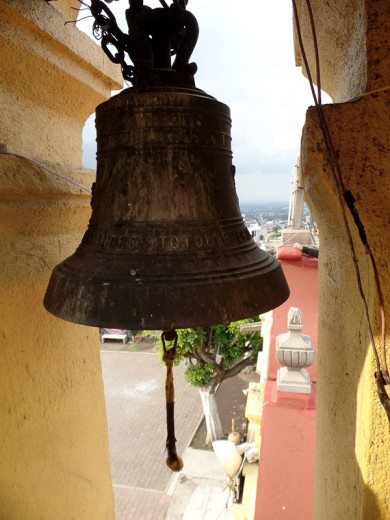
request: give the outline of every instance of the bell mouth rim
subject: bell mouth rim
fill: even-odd
[[[258,315],[277,307],[286,301],[289,296],[289,289],[280,264],[274,258],[273,269],[255,276],[239,277],[210,282],[196,283],[166,283],[122,285],[108,284],[97,287],[93,284],[88,284],[88,280],[73,280],[59,275],[57,268],[53,271],[44,300],[44,306],[51,314],[70,322],[102,328],[112,327],[127,329],[150,330],[167,330],[173,328],[194,328],[227,323]]]
[[[213,283],[224,283],[230,280],[242,280],[266,275],[281,267],[278,259],[259,248],[251,238],[244,243],[220,248],[168,251],[164,252],[153,249],[148,252],[128,249],[124,250],[106,249],[97,247],[93,244],[82,242],[73,254],[54,267],[52,274],[57,280],[66,280],[82,285],[83,281],[87,280],[89,285],[101,288],[113,284],[120,286],[133,288],[139,285],[152,286],[176,284],[180,286],[196,285],[205,285]]]

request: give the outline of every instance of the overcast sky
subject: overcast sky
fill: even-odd
[[[313,102],[308,82],[294,62],[291,0],[262,1],[258,0],[190,0],[187,7],[197,18],[200,28],[199,39],[191,60],[197,63],[198,71],[195,77],[196,86],[231,107],[233,162],[236,167],[236,184],[240,204],[258,201],[288,201],[290,193],[291,174],[299,152],[301,131],[304,123],[306,110]],[[84,161],[86,166],[95,167],[95,137],[93,117],[84,130]],[[120,0],[109,4],[109,8],[113,11],[122,30],[127,30],[123,14],[128,7],[128,0]],[[158,0],[144,0],[144,4],[153,7],[160,7]],[[90,33],[91,22],[83,22],[80,28]]]

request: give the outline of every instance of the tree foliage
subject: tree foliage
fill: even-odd
[[[210,381],[214,373],[214,368],[212,364],[206,363],[199,363],[195,365],[191,364],[185,369],[184,376],[187,383],[191,386],[201,388],[207,385]]]
[[[254,363],[257,355],[262,347],[262,339],[259,332],[240,332],[240,325],[256,322],[260,319],[256,317],[226,324],[193,329],[177,329],[178,337],[176,365],[185,359],[187,365],[184,376],[189,385],[200,388],[207,387],[209,392],[214,393],[223,380],[238,374],[247,366]],[[158,348],[162,354],[163,349],[160,337],[155,333]]]

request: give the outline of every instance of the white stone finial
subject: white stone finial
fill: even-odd
[[[299,308],[291,307],[288,313],[288,324],[289,332],[277,336],[276,341],[276,357],[282,368],[278,369],[277,378],[277,385],[278,391],[284,392],[301,393],[309,394],[311,391],[311,381],[308,373],[305,367],[309,366],[314,362],[315,356],[315,352],[310,337],[301,333],[303,326],[303,315]]]
[[[289,330],[292,330],[303,329],[303,315],[299,308],[294,307],[290,307],[288,314],[288,326]]]

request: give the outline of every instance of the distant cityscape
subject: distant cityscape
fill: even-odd
[[[240,204],[241,213],[247,222],[256,221],[260,219],[264,221],[279,220],[288,220],[289,208],[289,201],[275,202],[269,202],[263,201],[261,202],[244,203]]]
[[[246,225],[255,241],[264,249],[272,253],[281,243],[282,230],[290,227],[290,208],[289,201],[273,202],[260,201],[256,203],[244,203],[240,204],[240,209]],[[306,205],[304,204],[302,216],[302,229],[311,229],[312,223],[310,213]]]

